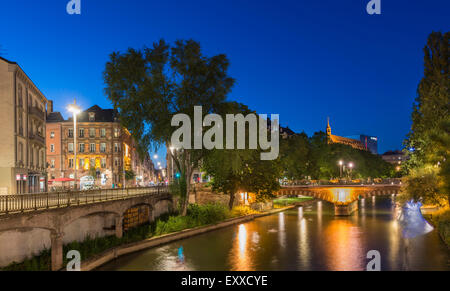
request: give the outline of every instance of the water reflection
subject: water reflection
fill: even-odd
[[[447,261],[449,257],[446,247],[440,240],[436,231],[405,240],[402,235],[402,225],[395,219],[402,209],[393,205],[392,198],[388,197],[376,197],[376,207],[372,207],[373,198],[361,199],[359,213],[349,217],[341,218],[335,217],[333,205],[327,202],[317,203],[261,218],[239,225],[232,226],[185,239],[162,246],[125,256],[100,268],[102,270],[216,270],[220,271],[233,270],[253,271],[288,270],[364,270],[368,261],[366,255],[369,250],[379,250],[382,257],[382,270],[448,270]],[[183,246],[185,261],[181,265],[178,255],[179,246]]]
[[[354,225],[353,223],[348,220],[341,219],[337,219],[331,221],[324,231],[325,241],[325,249],[327,260],[327,266],[329,270],[347,271],[358,270],[363,270],[364,266],[361,259],[365,255],[362,248],[359,228]]]
[[[234,252],[232,255],[231,265],[233,271],[252,271],[249,253],[248,240],[247,227],[244,223],[238,226],[238,232],[234,243],[237,246],[233,248]]]
[[[278,214],[279,218],[279,224],[278,231],[279,245],[283,248],[287,247],[286,246],[286,241],[285,222],[285,214],[286,213],[282,212]]]
[[[299,222],[298,243],[299,255],[299,259],[300,269],[304,269],[305,270],[309,269],[310,265],[310,254],[311,256],[310,244],[308,238],[307,226],[307,222],[305,218],[302,218]]]

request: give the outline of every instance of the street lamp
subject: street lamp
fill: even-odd
[[[77,142],[76,138],[77,134],[76,124],[77,120],[77,116],[81,111],[80,107],[76,104],[76,100],[74,98],[74,104],[70,104],[67,109],[73,114],[73,125],[74,131],[73,129],[74,141],[74,178],[75,182],[74,183],[75,189],[77,189]]]
[[[154,159],[158,159],[158,155],[156,153],[153,157]]]
[[[340,171],[340,178],[342,178],[342,170],[343,164],[344,164],[342,160],[339,161]]]
[[[348,166],[350,169],[350,177],[351,179],[351,175],[353,167],[354,166],[352,162],[351,161],[348,165]]]

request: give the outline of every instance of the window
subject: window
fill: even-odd
[[[118,143],[114,143],[114,152],[117,152],[115,153],[119,152],[119,144]]]
[[[95,143],[91,143],[90,146],[90,151],[91,153],[95,153],[96,149],[96,144]]]
[[[85,164],[85,160],[84,159],[80,159],[79,162],[79,167],[82,169],[84,169]]]
[[[79,151],[80,153],[84,153],[85,151],[85,144],[84,143],[80,143],[79,146]]]
[[[21,161],[22,163],[23,159],[23,145],[20,141],[18,145],[19,151],[19,161]]]
[[[53,139],[55,135],[55,132],[52,131],[50,134],[50,138]]]
[[[69,129],[68,130],[68,136],[69,138],[73,138],[74,137],[73,134],[73,129],[71,128]]]
[[[54,144],[51,144],[50,147],[50,152],[54,152],[55,151],[54,148]]]
[[[114,166],[118,167],[120,165],[119,160],[120,159],[116,157],[114,160]]]
[[[51,163],[51,168],[55,168],[55,160],[52,159],[50,165]]]
[[[68,143],[68,152],[73,153],[74,152],[74,148],[73,143]]]
[[[23,100],[22,91],[22,87],[23,86],[19,85],[18,92],[18,99],[19,107],[23,107]]]
[[[120,129],[118,128],[114,128],[114,137],[117,138],[120,136]]]
[[[95,158],[91,158],[90,161],[90,168],[95,168]]]
[[[90,128],[89,131],[89,135],[91,138],[95,137],[95,128]]]
[[[91,112],[89,114],[89,121],[91,122],[95,121],[95,113]]]
[[[100,146],[100,151],[101,153],[105,153],[106,151],[106,143],[101,143]]]
[[[23,124],[22,113],[19,113],[19,134],[23,136]]]
[[[69,168],[73,168],[74,166],[74,160],[73,159],[69,159]]]
[[[106,158],[102,158],[101,161],[101,168],[106,168]]]
[[[79,132],[79,136],[80,138],[84,138],[85,134],[84,136],[84,129],[80,129]]]
[[[100,136],[103,137],[107,136],[106,135],[106,129],[104,128],[102,128],[100,132]]]

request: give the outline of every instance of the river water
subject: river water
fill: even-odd
[[[450,270],[449,263],[450,255],[448,250],[440,239],[436,230],[413,238],[404,238],[401,223],[397,220],[400,210],[393,202],[391,197],[376,197],[360,201],[358,214],[343,218],[335,217],[333,205],[327,202],[314,202],[312,205],[293,209],[261,218],[242,224],[229,227],[124,256],[103,266],[98,270],[225,270],[248,271],[293,270],[365,270],[369,261],[366,257],[369,250],[377,250],[381,254],[381,270]],[[184,258],[180,260],[180,246]]]

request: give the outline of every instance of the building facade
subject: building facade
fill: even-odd
[[[2,135],[0,143],[0,195],[13,194],[33,193],[46,191],[46,144],[45,140],[46,128],[46,113],[47,99],[17,63],[9,61],[0,57],[0,131]]]
[[[351,138],[334,135],[332,134],[329,119],[328,120],[326,129],[327,139],[329,144],[335,143],[344,144],[360,150],[369,151],[374,154],[377,154],[378,149],[377,148],[377,144],[378,138],[374,136],[359,135],[355,138]]]
[[[388,151],[381,155],[381,158],[385,161],[395,166],[396,166],[397,169],[399,169],[403,163],[407,160],[407,156],[401,151],[397,150],[395,151]]]
[[[137,152],[135,144],[130,134],[119,122],[116,111],[112,109],[103,109],[95,105],[77,115],[77,133],[74,132],[73,119],[64,120],[59,112],[49,112],[48,123],[48,130],[47,149],[49,169],[48,174],[49,181],[57,181],[62,178],[74,179],[76,170],[76,175],[81,183],[92,180],[96,187],[109,188],[127,186],[147,186],[154,177],[153,170],[153,165],[150,159],[141,159]],[[76,133],[76,146],[73,142]],[[130,178],[131,171],[136,175]],[[77,156],[75,161],[75,149]]]

